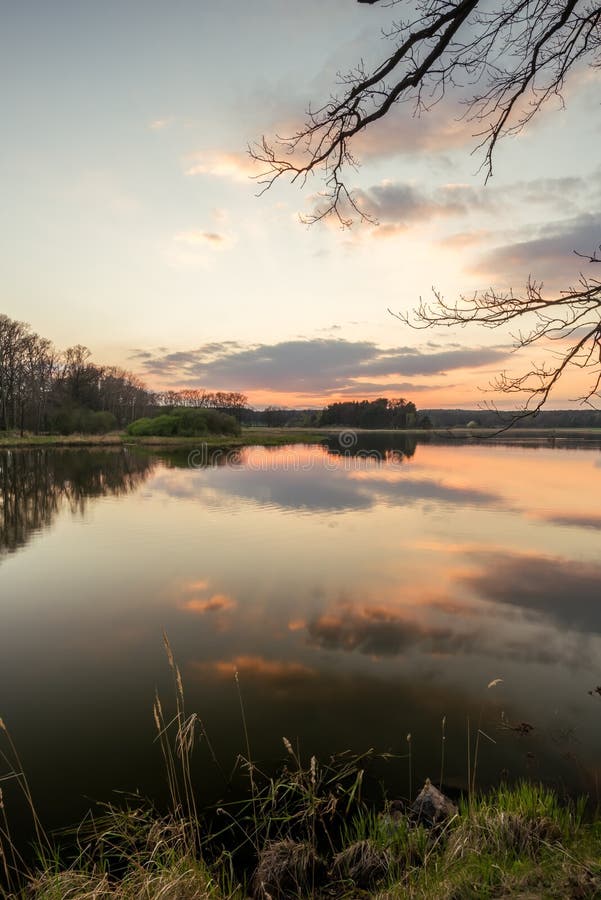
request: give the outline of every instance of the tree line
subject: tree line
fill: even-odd
[[[419,419],[416,407],[413,402],[402,399],[390,399],[384,397],[373,400],[335,402],[325,407],[320,416],[320,425],[327,426],[337,425],[352,428],[384,428],[401,429],[424,426]]]
[[[335,402],[322,409],[309,408],[299,409],[275,406],[268,406],[261,410],[244,409],[242,423],[253,426],[312,428],[338,426],[350,428],[361,428],[370,429],[377,428],[402,429],[415,427],[424,428],[431,427],[428,417],[418,412],[414,403],[401,398],[393,399],[383,397],[372,400],[359,400]]]
[[[89,349],[79,344],[59,352],[51,341],[35,333],[29,325],[0,314],[0,430],[62,433],[66,434],[74,432],[100,433],[124,427],[140,417],[160,415],[168,408],[190,407],[211,409],[234,414],[238,420],[247,404],[246,396],[238,392],[213,392],[191,389],[152,392],[136,374],[120,367],[97,364],[92,361]]]
[[[470,425],[496,429],[500,428],[513,419],[514,413],[495,410],[438,409],[430,409],[426,412],[434,428],[463,427]],[[542,410],[531,416],[521,426],[530,429],[569,428],[601,428],[601,410],[587,409],[577,409],[567,410]]]

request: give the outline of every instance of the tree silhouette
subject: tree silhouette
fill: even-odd
[[[357,164],[352,149],[354,138],[403,103],[410,115],[420,115],[445,99],[450,89],[470,87],[463,116],[475,132],[476,146],[482,153],[486,180],[492,175],[495,150],[503,136],[517,133],[531,121],[551,97],[561,97],[566,80],[579,64],[601,65],[601,5],[591,0],[390,0],[381,6],[399,6],[402,18],[387,32],[389,53],[370,71],[361,63],[340,79],[337,92],[321,105],[308,112],[305,122],[292,136],[271,141],[265,137],[249,151],[264,167],[258,181],[264,191],[283,175],[303,185],[310,173],[321,173],[325,187],[322,205],[305,221],[312,222],[334,214],[343,226],[371,217],[347,182],[347,172]],[[553,342],[547,363],[531,365],[529,370],[515,377],[502,373],[494,384],[495,389],[525,397],[523,416],[540,410],[567,369],[590,369],[590,379],[580,401],[591,404],[599,394],[601,378],[601,281],[589,273],[580,275],[578,282],[550,297],[543,293],[542,283],[530,278],[522,295],[489,290],[450,304],[436,292],[432,303],[421,303],[413,315],[400,317],[416,327],[453,326],[475,323],[494,328],[517,322],[516,348]],[[600,252],[578,253],[591,268],[601,261]],[[532,319],[520,330],[523,317]],[[358,0],[374,5],[382,0]]]

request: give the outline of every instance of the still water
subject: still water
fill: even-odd
[[[601,681],[601,457],[599,444],[414,443],[374,436],[365,448],[321,445],[247,449],[228,455],[153,453],[136,450],[43,450],[0,453],[0,713],[17,745],[42,817],[51,827],[75,820],[95,801],[110,799],[115,791],[136,789],[161,801],[164,782],[151,711],[155,687],[169,703],[171,682],[161,639],[166,629],[184,678],[188,709],[199,712],[225,771],[245,749],[234,671],[239,673],[253,757],[267,766],[284,757],[284,734],[308,757],[372,747],[404,756],[411,732],[415,784],[427,776],[439,780],[441,719],[446,716],[445,784],[460,787],[466,783],[466,726],[484,731],[478,766],[480,784],[524,775],[595,793],[601,746],[601,696],[591,693]],[[202,743],[197,756],[201,793],[212,802],[225,790]],[[407,762],[392,760],[385,774],[390,793],[407,793]]]

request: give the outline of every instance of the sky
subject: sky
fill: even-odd
[[[394,11],[349,0],[310,0],[298,5],[274,0],[160,3],[155,0],[53,0],[23,0],[4,9],[0,46],[0,96],[3,120],[0,172],[3,202],[0,211],[0,311],[31,326],[61,349],[79,343],[89,346],[97,362],[121,365],[138,373],[153,388],[191,387],[244,391],[253,405],[319,406],[337,399],[403,396],[422,408],[470,406],[504,400],[484,391],[500,370],[517,371],[529,358],[513,355],[510,332],[474,328],[414,331],[389,312],[409,312],[435,288],[450,300],[490,287],[520,290],[530,273],[555,291],[574,283],[583,264],[571,251],[593,252],[601,233],[601,182],[598,74],[578,72],[565,91],[565,110],[554,100],[525,132],[500,144],[493,177],[485,184],[473,126],[459,120],[452,100],[418,119],[404,106],[362,136],[354,148],[361,165],[348,182],[378,224],[361,223],[342,230],[334,220],[308,226],[298,218],[316,208],[323,185],[317,177],[302,185],[281,182],[260,197],[247,147],[264,134],[286,133],[302,122],[307,105],[328,98],[339,72],[387,52],[382,32]],[[564,408],[579,391],[569,380],[555,395],[553,405]]]

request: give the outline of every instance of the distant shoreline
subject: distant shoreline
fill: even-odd
[[[332,435],[349,430],[362,435],[376,434],[383,435],[429,437],[492,437],[501,434],[507,437],[555,437],[580,436],[601,437],[601,428],[579,427],[533,428],[515,426],[502,432],[498,428],[461,426],[425,429],[349,429],[341,426],[324,428],[291,428],[253,427],[243,428],[241,436],[200,435],[193,437],[132,437],[122,432],[99,435],[74,434],[65,436],[57,435],[0,435],[0,449],[8,449],[46,447],[66,448],[91,447],[116,447],[139,446],[154,448],[172,448],[196,446],[200,443],[215,447],[274,446],[301,443],[320,443]]]

